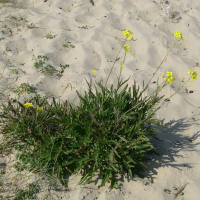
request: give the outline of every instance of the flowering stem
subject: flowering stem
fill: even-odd
[[[186,83],[190,80],[192,76],[180,87],[179,88],[174,94],[173,94],[167,99],[169,99],[175,95],[176,94],[177,94],[180,89],[184,87]],[[157,110],[161,108],[164,103],[167,103],[164,101],[157,109]]]
[[[112,66],[108,76],[106,80],[106,82],[104,88],[106,87],[108,80],[111,74],[115,64],[120,53],[126,41],[127,40],[125,40],[122,45],[121,48],[120,48],[118,53]],[[103,105],[103,102],[104,98],[102,98],[102,103],[100,107],[99,111],[99,113]],[[121,74],[121,69],[120,71],[120,76]],[[125,58],[124,59],[125,61]]]
[[[172,46],[169,50],[164,58],[161,62],[157,69],[156,70],[152,77],[149,81],[146,86],[143,90],[140,95],[141,96],[143,92],[145,92],[153,78],[157,72],[160,67],[161,67],[163,63],[166,59],[168,55],[171,51],[175,45],[176,41],[177,43],[178,37]]]
[[[123,65],[122,67],[121,65],[119,77],[118,79],[119,81],[121,74]],[[126,53],[128,52],[125,52],[123,63],[125,63]],[[124,43],[125,43],[125,42],[124,41]],[[122,44],[122,46],[123,46],[123,45]]]
[[[120,52],[121,52],[122,49],[124,44],[125,44],[126,40],[125,40],[122,45],[116,57],[112,67],[111,68],[111,69],[108,76],[106,80],[105,86],[103,87],[106,87],[108,79],[109,79],[110,75],[112,72],[114,66],[116,62]],[[125,61],[125,58],[124,59]]]
[[[184,87],[186,83],[190,80],[192,76],[180,87],[179,88],[176,92],[169,97],[170,98],[174,96],[180,89]]]

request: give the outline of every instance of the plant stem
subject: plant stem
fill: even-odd
[[[153,78],[157,72],[160,67],[161,67],[163,63],[166,59],[168,55],[171,51],[175,45],[176,41],[177,43],[178,37],[172,46],[169,50],[164,58],[161,62],[160,64],[151,78],[144,89],[143,90],[140,95],[141,96],[143,92],[145,92]]]
[[[112,66],[108,76],[106,80],[105,86],[103,87],[106,87],[107,83],[108,80],[112,72],[114,66],[116,62],[120,52],[121,52],[122,49],[126,41],[127,40],[125,40],[122,45],[118,53]],[[124,59],[125,61],[125,58]]]

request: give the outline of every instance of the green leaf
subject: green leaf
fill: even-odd
[[[118,188],[120,184],[119,182],[115,182],[113,188],[118,189]]]
[[[178,190],[178,188],[174,186],[173,187],[174,190]]]
[[[110,164],[109,162],[109,166],[116,172],[118,172],[118,170],[115,166],[114,164]]]
[[[81,185],[85,182],[89,175],[90,174],[84,174],[82,178],[81,179],[78,184]]]
[[[82,97],[81,96],[78,92],[79,91],[76,91],[79,97],[82,101],[88,108],[88,109],[92,109],[91,108],[88,101],[87,101],[85,97],[84,98]]]
[[[108,181],[110,173],[110,171],[106,171],[105,176],[104,174],[103,179],[101,185],[102,186],[104,186],[107,181]]]
[[[133,178],[132,173],[132,172],[131,168],[128,168],[128,172],[131,179]]]
[[[171,191],[168,189],[164,189],[164,192],[168,194],[171,194]]]
[[[184,194],[184,192],[180,192],[179,195],[183,196]]]
[[[109,155],[109,162],[112,164],[114,161],[114,152],[113,149]]]
[[[127,84],[120,93],[120,96],[124,95],[124,93],[128,86],[128,84]]]
[[[91,183],[92,179],[95,175],[96,174],[94,174],[90,175],[90,176],[84,183],[84,185]]]
[[[114,152],[120,159],[121,157],[115,149]]]

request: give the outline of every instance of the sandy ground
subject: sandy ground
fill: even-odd
[[[88,88],[84,78],[89,79],[88,73],[92,74],[93,69],[97,71],[92,77],[93,81],[98,80],[102,77],[106,78],[110,69],[109,64],[113,64],[121,42],[116,38],[119,36],[123,37],[122,31],[129,28],[134,34],[135,43],[130,43],[130,51],[135,53],[135,58],[128,56],[122,72],[123,79],[131,77],[128,82],[130,86],[136,81],[141,87],[143,80],[147,83],[166,54],[167,50],[175,42],[174,32],[179,31],[183,34],[184,40],[174,48],[151,82],[148,93],[156,88],[155,81],[168,71],[172,71],[176,79],[171,88],[167,88],[161,92],[168,97],[179,88],[181,82],[188,79],[188,70],[195,70],[200,73],[199,57],[200,49],[200,0],[172,0],[166,1],[154,0],[95,0],[91,1],[87,0],[28,0],[15,3],[10,3],[5,7],[0,5],[0,23],[1,27],[0,38],[5,38],[0,41],[0,90],[12,98],[17,95],[12,92],[24,82],[34,86],[39,94],[71,101],[75,103],[76,90],[83,92]],[[38,199],[51,199],[120,200],[124,199],[139,200],[172,200],[175,192],[173,186],[179,188],[186,183],[190,183],[185,187],[183,196],[178,195],[177,200],[199,200],[200,196],[200,143],[199,133],[200,107],[200,77],[198,80],[187,84],[161,109],[157,112],[156,117],[163,125],[168,127],[164,133],[159,133],[158,138],[163,141],[152,141],[160,156],[156,155],[152,159],[144,162],[150,170],[146,172],[147,178],[143,179],[136,177],[131,180],[126,176],[119,179],[121,184],[118,190],[109,190],[109,184],[98,190],[96,182],[86,186],[77,186],[79,177],[75,177],[70,183],[69,191],[53,191],[49,183],[42,184],[43,188],[38,191]],[[57,73],[52,76],[40,74],[35,68],[33,56],[41,55],[49,57],[48,63],[60,71],[60,65],[69,65],[60,77]],[[27,183],[37,179],[35,174],[32,179],[25,174],[26,179],[18,180],[16,184],[11,177],[16,176],[12,166],[15,159],[13,155],[0,157],[0,163],[4,164],[2,168],[11,180],[6,188],[23,186],[25,180]],[[116,63],[116,69],[112,74],[108,83],[108,87],[112,84],[116,85],[121,59]],[[3,198],[10,194],[8,189],[2,192]],[[56,35],[53,39],[46,39],[47,34]],[[172,194],[166,194],[163,189],[170,189]],[[1,103],[6,100],[1,96]],[[17,70],[15,75],[12,70]],[[169,14],[169,6],[172,12]]]

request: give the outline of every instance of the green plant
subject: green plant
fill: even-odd
[[[22,190],[24,189],[19,189],[15,197],[14,196],[14,200],[21,200],[32,199],[36,199],[36,195],[37,185],[33,184],[29,184],[28,189]]]
[[[7,3],[11,2],[11,0],[0,0],[0,3]]]
[[[63,47],[68,47],[75,48],[75,46],[71,44],[71,45],[66,44],[71,42],[67,41],[67,40],[66,38],[63,44]]]
[[[13,28],[17,28],[14,30],[19,31],[20,31],[20,30],[19,26],[23,26],[24,28],[24,26],[28,21],[23,17],[22,16],[18,17],[17,17],[13,15],[11,15],[12,9],[11,9],[8,16],[5,16],[5,21],[4,19],[2,26],[0,27],[5,29],[1,31],[3,32],[2,33],[6,34],[6,33],[10,35],[11,37],[13,34]],[[13,3],[13,8],[15,7],[16,3],[16,2],[11,1],[12,5]],[[3,5],[6,5],[7,2],[3,2]]]
[[[70,45],[71,48],[75,48],[75,46],[74,45]]]
[[[44,66],[45,62],[48,61],[48,57],[47,56],[43,56],[39,55],[37,56],[38,60],[36,59],[34,55],[33,54],[33,58],[34,58],[36,62],[34,63],[34,67],[39,70],[42,74],[52,74],[57,72],[59,76],[64,72],[64,69],[69,67],[69,65],[68,64],[64,65],[60,64],[61,69],[60,70],[56,70],[53,66],[49,65]]]
[[[183,196],[185,194],[182,192],[182,190],[179,192],[178,188],[176,186],[173,186],[173,189],[178,191],[178,193],[176,194],[177,197],[179,195]],[[171,194],[171,190],[168,189],[164,189],[164,192],[168,194]],[[181,189],[181,188],[180,188]],[[183,189],[184,189],[184,188]]]
[[[164,96],[159,97],[159,92],[168,85],[172,83],[175,79],[172,72],[167,72],[166,78],[163,74],[162,76],[164,80],[160,86],[157,79],[157,88],[149,95],[145,97],[144,93],[153,77],[141,91],[134,80],[132,87],[128,86],[127,82],[129,78],[124,81],[121,78],[121,72],[125,62],[126,54],[130,52],[129,41],[134,41],[133,34],[129,29],[123,32],[126,38],[124,41],[119,36],[118,38],[122,43],[119,52],[104,84],[103,79],[96,83],[95,92],[92,91],[92,85],[86,80],[89,90],[82,95],[77,91],[80,101],[78,107],[67,101],[63,103],[57,102],[53,97],[53,102],[49,103],[46,98],[43,98],[36,94],[32,99],[24,99],[23,103],[17,101],[17,104],[12,104],[8,98],[8,105],[2,105],[2,111],[0,115],[2,124],[2,132],[6,141],[6,145],[12,145],[13,142],[19,141],[22,151],[18,153],[17,158],[19,160],[18,169],[26,169],[33,172],[42,172],[46,175],[58,178],[66,188],[67,184],[66,174],[75,174],[80,172],[82,177],[78,184],[87,184],[91,182],[93,178],[97,173],[101,173],[102,177],[102,181],[99,187],[104,186],[106,182],[110,181],[112,188],[118,188],[117,177],[118,173],[123,174],[128,173],[131,178],[142,170],[148,170],[142,161],[145,154],[155,152],[154,148],[151,143],[151,138],[157,139],[155,125],[160,126],[159,122],[153,118],[157,110],[161,108],[160,102]],[[122,61],[119,75],[117,78],[118,82],[115,89],[112,84],[108,89],[107,84],[109,78],[118,59],[120,51],[125,49],[125,54]],[[35,68],[43,68],[43,64],[49,59],[45,56],[38,56],[39,61],[34,64]],[[169,98],[176,94],[189,80],[196,80],[197,76],[196,71],[190,70],[191,75],[187,81],[173,94]],[[180,38],[183,39],[181,34],[176,32],[174,37],[177,37],[176,41],[159,66],[156,71],[156,73],[173,47]],[[134,52],[131,56],[135,57]],[[92,72],[97,73],[94,69]]]
[[[18,86],[16,90],[14,90],[14,94],[15,92],[18,96],[22,94],[22,93],[26,93],[30,94],[31,93],[35,93],[36,89],[33,85],[29,85],[29,83],[23,83],[19,86]]]
[[[56,35],[49,34],[45,37],[48,39],[52,39],[55,38]]]
[[[9,69],[11,73],[16,74],[17,74],[17,75],[21,73],[21,72],[25,74],[25,73],[22,69],[18,68],[14,69],[16,68],[12,69]]]
[[[167,189],[164,189],[164,192],[168,194],[171,194],[171,190]]]
[[[66,42],[68,40],[65,40],[63,44],[63,47],[67,47],[68,46]]]

